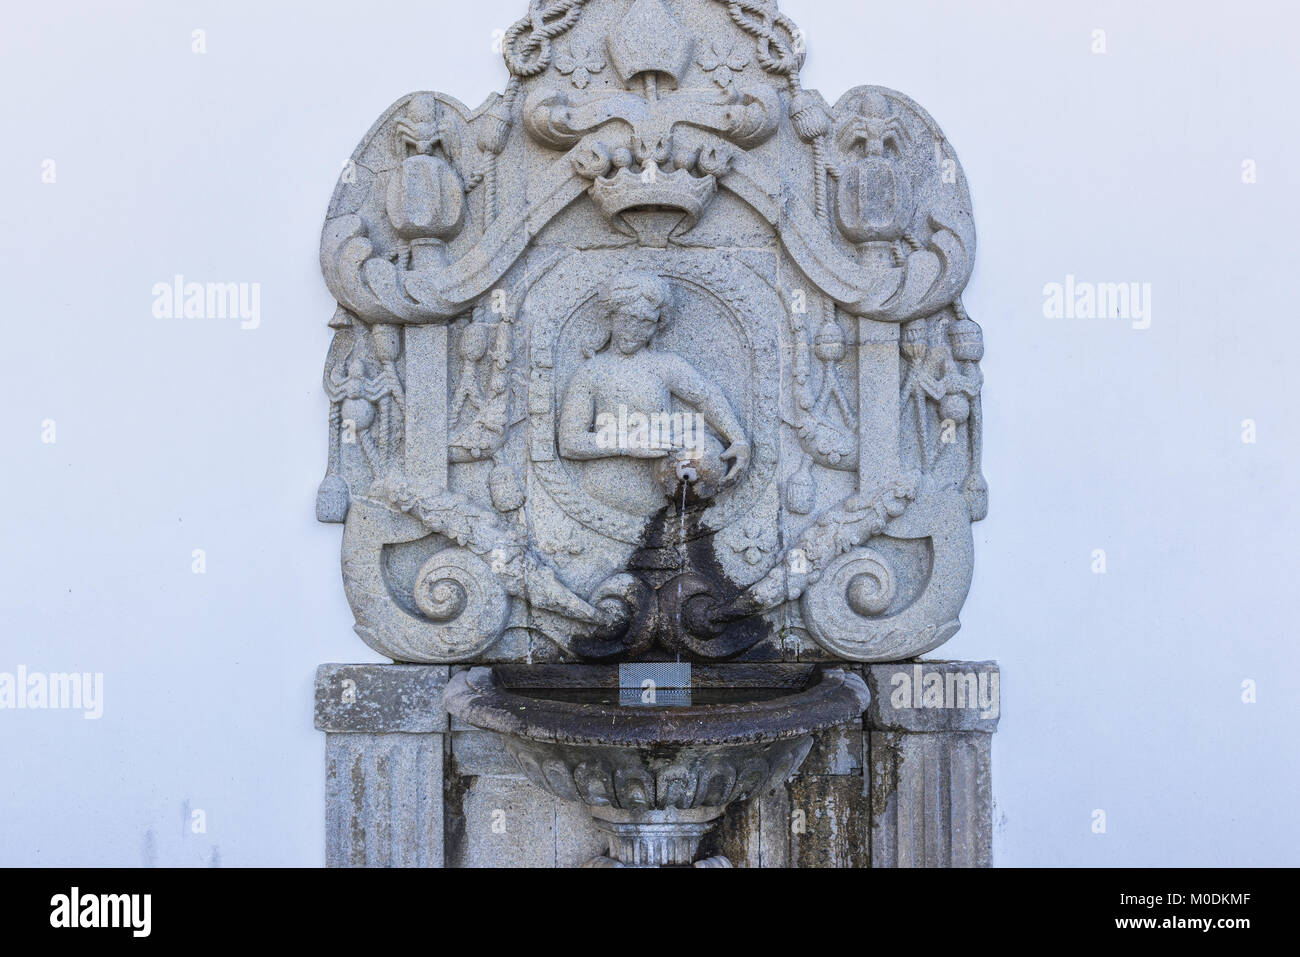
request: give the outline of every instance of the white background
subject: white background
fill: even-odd
[[[15,5],[0,36],[4,388],[0,600],[0,670],[104,672],[105,715],[0,710],[0,864],[317,865],[323,863],[323,737],[311,728],[313,672],[319,662],[377,660],[352,633],[338,568],[340,528],[314,522],[314,495],[325,465],[327,405],[319,385],[333,305],[317,272],[318,230],[341,165],[376,117],[406,91],[440,88],[475,106],[507,78],[491,37],[523,12],[524,2],[124,2]],[[1295,117],[1294,17],[1281,2],[783,2],[810,39],[804,82],[832,100],[857,83],[882,83],[912,95],[938,119],[962,158],[972,189],[982,248],[965,303],[986,330],[988,521],[977,527],[977,574],[961,632],[941,655],[1002,662],[1004,715],[994,752],[996,862],[1006,865],[1297,864],[1297,539],[1296,232],[1300,142]],[[192,280],[261,283],[262,326],[244,332],[234,320],[155,320],[150,289],[179,273]],[[1043,287],[1070,274],[1083,281],[1152,283],[1153,324],[1044,318]],[[193,549],[206,550],[207,574],[191,574]],[[1243,680],[1258,682],[1258,704],[1241,702]],[[207,53],[191,53],[193,29],[207,30]],[[1243,160],[1257,161],[1258,184],[1242,184]],[[1258,443],[1242,443],[1242,420],[1258,422]],[[1108,53],[1092,54],[1093,29],[1106,30]],[[1092,573],[1093,549],[1107,551],[1107,574]],[[41,183],[43,160],[56,160],[57,182]],[[207,833],[191,833],[194,809],[206,812]],[[57,442],[41,444],[45,419],[57,422]],[[1092,833],[1094,809],[1106,811],[1107,833]]]

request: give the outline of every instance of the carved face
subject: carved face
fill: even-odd
[[[949,334],[953,356],[960,361],[977,362],[983,359],[984,353],[984,347],[982,331],[977,323],[968,319],[963,319],[949,327]]]
[[[904,358],[911,362],[920,362],[926,358],[928,346],[928,327],[925,320],[915,320],[904,325],[901,340],[901,350]]]
[[[639,297],[631,302],[620,304],[613,316],[613,343],[621,354],[632,355],[647,347],[652,340],[658,328],[661,315],[660,307],[643,297]]]
[[[659,328],[666,308],[672,302],[672,293],[666,282],[656,274],[648,272],[634,272],[610,283],[600,290],[600,299],[604,306],[614,348],[623,355],[632,356],[648,346]]]
[[[879,94],[874,93],[867,96],[862,103],[858,114],[849,125],[847,132],[851,142],[861,147],[864,156],[885,158],[892,161],[900,159],[908,141],[907,130],[887,99]]]
[[[400,151],[405,155],[432,155],[435,149],[444,148],[444,131],[440,107],[435,99],[426,95],[415,95],[411,100],[404,115],[396,122],[395,132]]]

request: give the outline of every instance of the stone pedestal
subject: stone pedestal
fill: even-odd
[[[444,751],[448,720],[441,701],[449,674],[448,667],[351,665],[322,665],[316,675],[315,727],[326,733],[326,862],[328,867],[444,867]]]
[[[1000,675],[995,662],[927,662],[867,666],[864,673],[873,698],[867,716],[871,817],[871,867],[989,867],[992,862],[991,738],[1000,717]]]

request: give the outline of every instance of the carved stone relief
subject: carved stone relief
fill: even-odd
[[[983,335],[959,299],[973,268],[975,241],[968,189],[954,151],[929,115],[904,95],[878,87],[855,87],[832,106],[799,82],[805,49],[798,28],[769,0],[537,0],[503,38],[509,84],[474,111],[442,93],[417,92],[394,103],[363,139],[337,186],[322,235],[321,268],[338,305],[324,380],[330,404],[328,470],[316,503],[321,521],[343,523],[343,578],[360,637],[399,662],[897,660],[932,650],[955,633],[974,567],[970,524],[986,516],[989,492],[981,470]]]

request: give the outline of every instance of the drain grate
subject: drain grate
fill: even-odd
[[[682,707],[691,705],[691,663],[650,662],[646,663],[624,663],[619,666],[620,705],[640,707],[652,706],[669,707]]]

